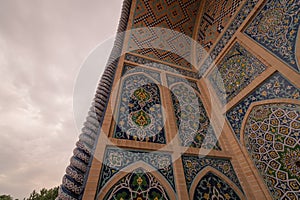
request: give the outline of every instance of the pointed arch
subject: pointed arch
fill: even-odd
[[[135,75],[142,75],[146,77],[155,83],[155,84],[160,85],[160,82],[156,80],[152,77],[144,72],[131,72],[133,73],[128,73],[123,75],[121,79],[122,84],[123,84],[124,81],[128,78]],[[120,86],[122,87],[122,85]]]
[[[200,93],[193,88],[185,82],[177,82],[170,85],[171,95],[177,127],[179,131],[179,138],[182,146],[198,148],[210,149],[221,150],[220,146],[213,127],[212,126],[206,110],[203,104]]]
[[[108,193],[120,180],[128,175],[138,169],[143,169],[146,173],[150,173],[154,178],[158,180],[158,181],[162,186],[170,199],[170,200],[177,199],[177,196],[174,190],[170,184],[161,173],[157,171],[158,170],[143,161],[138,161],[127,166],[121,170],[110,179],[108,183],[105,184],[103,188],[102,188],[97,192],[98,196],[94,199],[98,200],[102,200]]]
[[[250,115],[253,110],[253,108],[262,105],[270,104],[274,104],[278,103],[279,104],[284,103],[300,105],[300,101],[295,99],[287,99],[281,98],[283,99],[272,99],[255,102],[251,103],[251,104],[248,109],[242,122],[240,134],[240,141],[243,147],[245,147],[244,137],[245,133],[245,127]]]
[[[240,189],[226,176],[221,172],[209,166],[206,167],[198,173],[193,181],[189,191],[189,196],[191,200],[194,198],[194,195],[198,185],[204,176],[205,176],[209,173],[211,173],[218,177],[218,178],[222,180],[227,184],[228,184],[231,189],[236,193],[239,198],[243,200],[246,199],[244,195]]]
[[[169,86],[170,88],[171,89],[177,85],[183,84],[184,85],[193,89],[193,90],[200,99],[202,100],[201,97],[201,95],[199,91],[198,91],[194,88],[186,83],[182,81],[181,82],[177,82],[172,84]]]
[[[164,144],[166,143],[166,139],[164,127],[164,116],[162,112],[162,87],[158,81],[143,72],[136,72],[134,73],[127,74],[122,77],[118,98],[118,105],[115,113],[116,125],[113,133],[113,137],[119,139],[123,139],[157,143]]]
[[[295,199],[299,193],[299,187],[300,181],[297,163],[300,162],[299,156],[300,154],[299,136],[296,134],[300,132],[300,101],[291,99],[273,99],[252,103],[247,111],[241,127],[241,142],[243,151],[247,152],[253,170],[263,188],[267,188],[270,194],[274,198],[279,197],[289,199]]]

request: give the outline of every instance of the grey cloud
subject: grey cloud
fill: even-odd
[[[22,198],[26,196],[34,189],[48,188],[59,185],[65,169],[69,162],[78,134],[72,112],[73,88],[80,65],[91,50],[98,44],[115,33],[119,19],[122,0],[111,1],[97,0],[86,1],[82,0],[29,0],[25,1],[13,0],[0,0],[0,104],[0,194],[7,193],[12,195],[16,198]]]

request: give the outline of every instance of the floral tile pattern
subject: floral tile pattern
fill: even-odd
[[[172,164],[172,159],[171,155],[167,153],[163,153],[133,150],[123,149],[110,147],[106,149],[104,157],[98,185],[98,193],[101,189],[114,175],[127,166],[135,163],[139,161],[142,161],[148,164],[154,168],[163,175],[173,188],[175,191],[175,182]]]
[[[206,167],[211,167],[217,170],[222,173],[227,177],[242,191],[243,191],[232,165],[230,161],[231,160],[217,158],[203,157],[187,155],[183,155],[182,158],[187,187],[189,191],[194,180],[198,173]]]
[[[181,82],[186,84],[193,88],[196,91],[200,93],[200,91],[198,87],[196,82],[192,80],[183,78],[183,77],[168,75],[167,76],[167,82],[169,86],[170,86],[175,83]]]
[[[240,198],[232,188],[223,180],[214,174],[210,172],[208,172],[199,182],[195,190],[193,197],[194,200],[203,199],[225,199],[236,200],[240,200]]]
[[[244,33],[285,62],[294,69],[299,72],[300,68],[299,64],[297,64],[296,55],[296,50],[297,36],[299,28],[300,22],[300,1],[298,0],[280,1],[282,0],[268,0],[251,23],[250,23]]]
[[[109,200],[113,199],[122,200],[132,199],[141,200],[169,200],[167,193],[164,188],[158,180],[150,173],[141,168],[139,168],[130,173],[123,178],[117,183],[113,186],[104,199],[105,200]]]
[[[178,131],[178,133],[182,146],[198,148],[212,149],[221,150],[219,143],[209,119],[203,104],[199,96],[195,92],[194,88],[188,85],[190,83],[184,79],[178,78],[172,76],[168,76],[168,84],[170,85],[171,95],[172,100],[174,109]]]
[[[177,68],[170,65],[166,65],[161,63],[155,62],[151,60],[133,55],[129,54],[126,54],[125,59],[129,61],[144,65],[155,68],[163,70],[169,72],[167,71],[172,72],[178,74],[179,74],[193,78],[197,78],[197,73],[196,73],[192,71],[186,70],[181,68]]]
[[[149,76],[154,79],[158,82],[161,83],[161,77],[159,72],[158,74],[158,72],[143,68],[144,67],[138,67],[126,64],[125,64],[123,68],[122,75],[123,76],[129,74],[131,74],[141,72],[148,75]]]
[[[266,66],[261,62],[254,56],[238,43],[235,43],[233,46],[209,76],[209,79],[215,90],[217,95],[221,101],[225,103],[229,101],[239,93],[243,89],[248,85],[260,74],[266,69]]]
[[[113,136],[114,138],[131,140],[149,142],[159,143],[163,144],[166,143],[165,133],[164,128],[164,124],[161,106],[160,90],[157,84],[153,82],[150,78],[143,74],[133,74],[133,75],[125,77],[122,83],[119,110],[116,122],[116,125]]]

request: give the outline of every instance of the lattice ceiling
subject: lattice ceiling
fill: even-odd
[[[128,51],[173,64],[189,69],[193,69],[191,64],[196,65],[192,60],[192,48],[193,42],[203,46],[205,51],[209,51],[211,47],[216,41],[218,37],[238,9],[243,0],[221,0],[217,3],[213,3],[208,0],[138,0],[132,8],[133,18],[131,22],[131,30],[138,28],[143,28],[143,29],[132,32],[129,42]],[[197,48],[197,57],[201,57],[206,54],[202,52]],[[165,28],[160,31],[155,28]],[[219,15],[215,13],[223,13]]]
[[[137,2],[134,11],[134,16],[131,28],[146,28],[133,33],[132,32],[129,44],[129,51],[148,56],[148,57],[160,60],[187,68],[192,68],[188,61],[190,59],[191,51],[191,42],[189,37],[192,37],[201,1],[201,0],[142,0]],[[166,28],[161,30],[150,29],[153,27],[158,28]],[[165,29],[176,31],[183,34],[176,34],[176,32],[171,32]]]

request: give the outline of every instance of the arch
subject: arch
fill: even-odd
[[[164,127],[164,121],[165,117],[162,111],[162,87],[159,82],[143,72],[134,72],[136,73],[127,74],[122,78],[119,92],[117,99],[117,108],[114,115],[116,120],[116,125],[112,133],[114,138],[132,140],[165,144],[166,142],[166,137]]]
[[[299,30],[296,38],[295,53],[296,58],[295,58],[298,68],[298,72],[300,72],[300,32]]]
[[[142,75],[146,77],[152,81],[159,89],[159,93],[160,97],[163,95],[162,92],[162,87],[163,87],[160,82],[159,82],[149,75],[143,72],[132,72],[134,73],[130,73],[124,74],[121,78],[121,82],[119,91],[117,97],[117,103],[118,101],[117,105],[119,108],[119,99],[121,95],[125,80],[130,77],[136,75]]]
[[[179,139],[182,146],[198,148],[209,149],[221,150],[215,131],[211,123],[210,119],[204,106],[200,93],[184,82],[177,82],[170,85],[171,95],[177,127],[179,132]],[[184,88],[179,88],[182,86]]]
[[[116,90],[111,91],[113,96],[117,103],[116,102],[116,107],[119,107],[119,100],[122,92],[123,84],[124,86],[124,81],[131,76],[138,75],[142,75],[148,78],[149,79],[159,87],[160,96],[162,96],[162,88],[161,83],[160,83],[149,75],[143,72],[133,72],[131,73],[126,73],[121,77],[119,81],[117,81],[117,85],[116,83],[118,89]],[[114,112],[114,113],[115,118],[118,112],[116,109]]]
[[[199,97],[202,101],[201,97],[201,93],[200,95],[199,91],[197,91],[197,90],[186,83],[182,81],[181,82],[177,82],[170,85],[169,88],[171,89],[177,85],[178,85],[182,84],[192,88],[195,93],[196,93],[197,97]]]
[[[271,196],[276,199],[279,195],[281,198],[294,199],[298,194],[300,181],[297,163],[299,163],[300,146],[299,144],[298,137],[295,133],[300,131],[300,123],[299,118],[300,114],[300,101],[292,99],[273,99],[252,103],[247,111],[242,124],[241,133],[241,138],[242,150],[247,152],[248,157],[252,162],[254,172],[260,184],[267,188]]]
[[[222,173],[214,168],[207,166],[197,174],[191,185],[189,192],[189,196],[191,200],[193,199],[196,188],[198,184],[205,175],[210,172],[215,175],[221,179],[230,186],[233,190],[242,200],[246,199],[244,195],[240,189],[226,176]]]
[[[160,85],[160,83],[152,77],[144,72],[134,72],[130,73],[127,73],[122,76],[121,81],[122,82],[121,86],[122,88],[122,85],[125,80],[126,79],[131,76],[136,75],[143,75],[145,76],[155,83],[155,84]]]
[[[248,109],[242,122],[240,134],[240,140],[242,147],[245,147],[244,137],[245,129],[246,124],[249,118],[250,113],[252,112],[253,108],[260,105],[269,104],[284,103],[295,104],[300,105],[300,101],[299,100],[291,99],[268,99],[270,100],[265,100],[251,103],[251,104]]]
[[[298,33],[296,38],[295,53],[296,58],[295,58],[298,68],[298,72],[300,72],[300,40],[299,42],[300,38],[300,32],[298,29]]]
[[[123,178],[127,175],[135,170],[139,169],[143,169],[148,173],[155,177],[164,188],[164,189],[171,200],[176,199],[177,199],[177,196],[174,190],[170,184],[161,173],[151,166],[143,161],[139,161],[129,165],[122,169],[116,174],[98,191],[97,192],[96,200],[102,200],[110,190],[113,187]]]
[[[160,97],[163,95],[162,92],[162,87],[163,87],[160,82],[159,82],[149,75],[144,72],[134,72],[132,73],[128,73],[124,74],[121,78],[121,82],[119,91],[117,97],[118,101],[117,99],[118,105],[116,106],[119,106],[119,99],[122,92],[122,89],[124,85],[124,83],[126,80],[128,78],[132,76],[138,75],[142,75],[146,77],[151,80],[154,84],[156,84],[159,89],[159,93]]]

